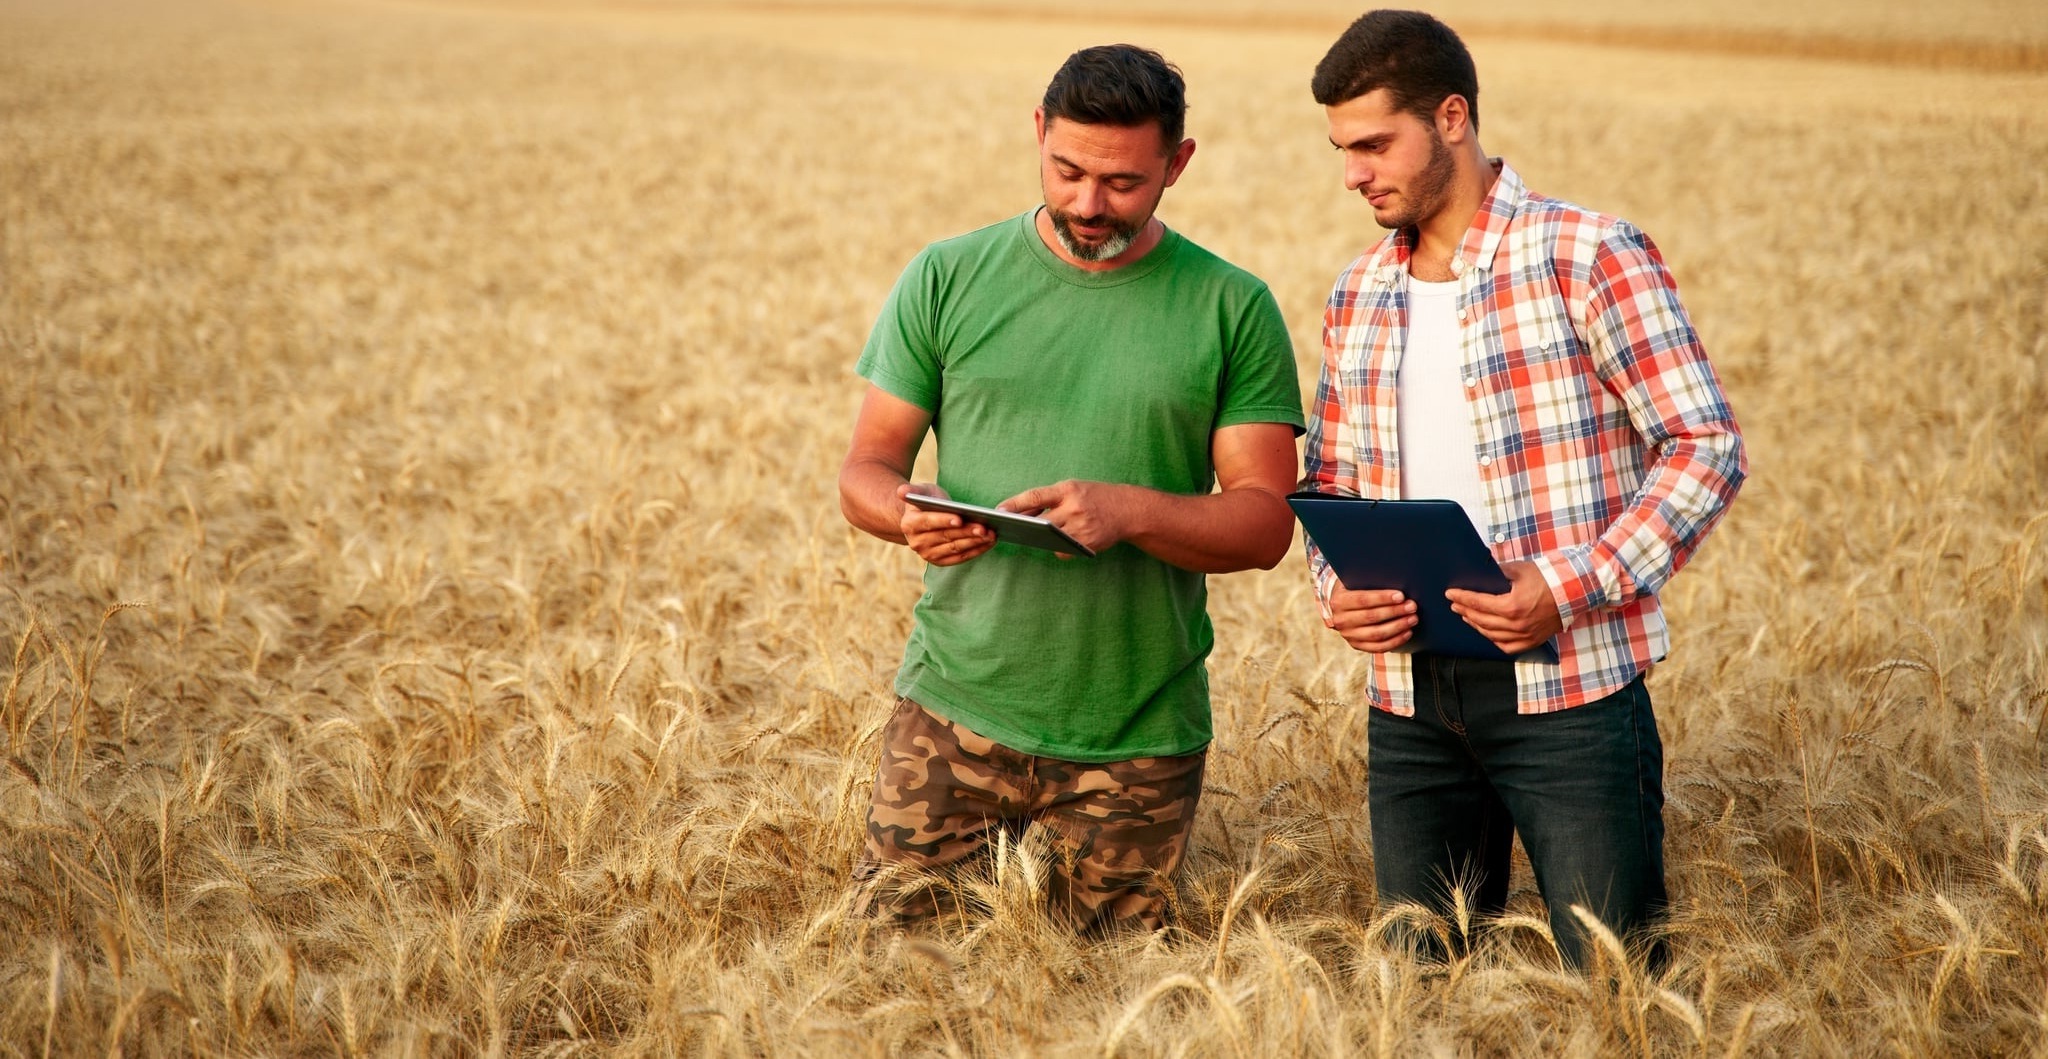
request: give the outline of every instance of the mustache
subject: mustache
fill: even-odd
[[[1121,232],[1131,230],[1136,226],[1111,214],[1082,216],[1054,209],[1051,215],[1056,224],[1063,227],[1083,226],[1094,228],[1103,228]]]

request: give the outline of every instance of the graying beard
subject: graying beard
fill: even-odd
[[[1097,262],[1115,258],[1129,249],[1135,241],[1136,232],[1120,231],[1101,244],[1091,247],[1077,244],[1065,228],[1055,225],[1056,236],[1070,255],[1081,261]]]

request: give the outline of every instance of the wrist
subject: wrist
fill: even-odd
[[[1109,484],[1109,503],[1104,507],[1109,516],[1109,526],[1118,541],[1138,541],[1147,537],[1156,528],[1151,517],[1151,505],[1147,503],[1148,491],[1141,487],[1127,484]]]
[[[1574,621],[1590,604],[1583,591],[1584,579],[1567,563],[1562,563],[1550,555],[1538,554],[1528,560],[1540,575],[1549,597],[1547,601],[1555,610],[1559,633],[1570,627]]]

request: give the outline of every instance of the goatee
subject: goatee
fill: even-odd
[[[1107,227],[1111,233],[1099,243],[1090,244],[1079,241],[1072,229],[1073,217],[1049,205],[1046,208],[1057,238],[1069,255],[1080,261],[1097,262],[1114,259],[1128,250],[1135,243],[1144,223],[1132,224],[1108,217],[1080,219],[1088,227]]]

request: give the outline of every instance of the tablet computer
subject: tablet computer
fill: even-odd
[[[1052,522],[1046,519],[924,494],[912,493],[905,497],[907,502],[922,510],[957,514],[966,520],[981,523],[995,530],[997,541],[1056,552],[1091,557],[1096,554],[1066,534]]]
[[[1447,500],[1375,500],[1316,493],[1294,493],[1287,498],[1309,538],[1317,545],[1345,588],[1357,589],[1397,589],[1417,604],[1418,621],[1401,650],[1470,658],[1557,661],[1556,649],[1548,642],[1520,655],[1508,655],[1452,611],[1444,592],[1451,587],[1498,595],[1512,586],[1458,502]]]

